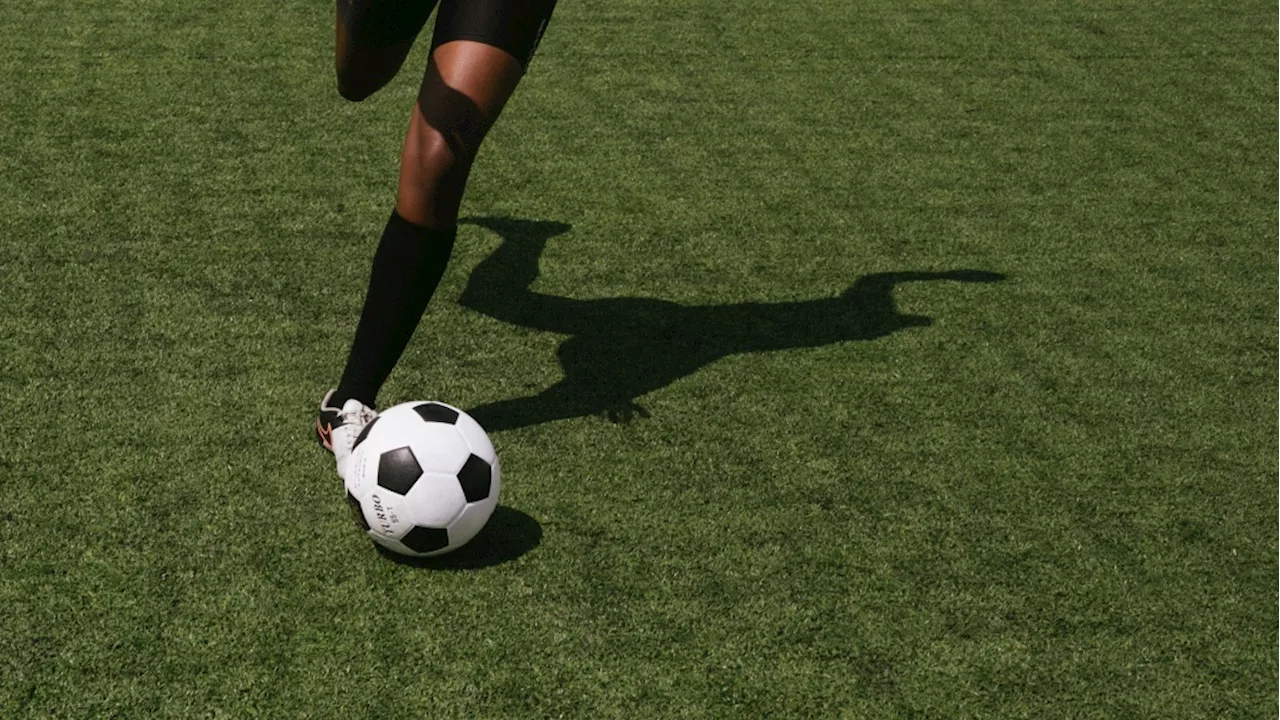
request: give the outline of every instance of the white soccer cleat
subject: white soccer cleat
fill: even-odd
[[[341,408],[330,405],[330,400],[335,390],[330,390],[322,400],[315,428],[316,436],[320,445],[334,454],[338,476],[345,480],[346,464],[356,440],[365,427],[377,417],[377,412],[353,398],[347,400]]]

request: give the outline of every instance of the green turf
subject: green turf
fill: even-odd
[[[1123,0],[802,2],[562,2],[529,75],[480,154],[453,263],[423,326],[381,399],[436,398],[475,410],[489,422],[506,473],[502,509],[471,548],[427,567],[384,559],[352,528],[331,465],[307,435],[315,402],[340,372],[375,243],[393,196],[398,147],[424,54],[416,49],[405,75],[363,105],[345,104],[332,89],[332,6],[316,1],[35,0],[0,4],[0,717],[11,718],[555,718],[1276,718],[1277,679],[1277,27],[1275,7],[1259,2],[1136,3]],[[876,286],[878,274],[962,270],[1003,274],[993,284],[934,280]],[[560,223],[545,245],[517,221]]]

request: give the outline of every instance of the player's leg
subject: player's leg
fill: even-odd
[[[337,0],[335,18],[335,69],[339,94],[351,101],[363,100],[384,86],[397,74],[435,4],[435,0]]]
[[[373,94],[397,74],[425,22],[436,4],[436,0],[337,0],[335,15],[335,69],[339,93],[348,100],[359,101]],[[371,403],[365,404],[351,397],[339,398],[332,389],[321,402],[314,432],[321,445],[335,454],[340,475],[344,474],[344,460],[359,433],[375,415]]]
[[[522,78],[554,9],[555,0],[442,0],[437,16],[430,60],[423,79],[403,147],[397,209],[403,217],[421,226],[450,228],[456,223],[457,213],[473,161],[484,138]]]
[[[447,266],[456,234],[456,218],[466,180],[483,136],[519,79],[520,67],[506,52],[477,42],[461,41],[444,44],[433,52],[422,88],[414,108],[404,144],[396,208],[389,218],[375,255],[364,306],[345,369],[334,398],[337,403],[353,397],[370,406],[407,345]]]
[[[484,137],[516,87],[550,15],[555,0],[444,0],[437,21],[431,56],[405,138],[396,204],[375,254],[367,294],[341,382],[329,401],[335,406],[353,399],[370,408],[410,339],[446,268],[455,238],[458,209],[472,164]]]
[[[511,55],[493,46],[473,41],[460,40],[447,43],[435,49],[423,80],[410,120],[403,147],[396,205],[397,212],[407,220],[419,226],[446,229],[456,226],[458,210],[473,163],[483,140],[521,78],[522,68]]]

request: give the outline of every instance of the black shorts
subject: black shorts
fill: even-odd
[[[439,8],[432,40],[432,49],[453,40],[472,40],[496,47],[509,53],[527,68],[552,13],[557,0],[337,0],[338,11],[352,38],[358,43],[380,47],[399,45],[412,41],[419,33],[438,1]]]

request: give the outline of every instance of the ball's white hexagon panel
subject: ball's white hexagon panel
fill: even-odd
[[[490,439],[479,423],[470,416],[462,413],[455,425],[458,432],[463,438],[471,452],[491,463],[496,462],[497,456]]]
[[[455,426],[436,423],[422,423],[415,430],[410,444],[424,472],[455,474],[462,466],[472,453]]]
[[[413,525],[440,528],[447,528],[458,516],[466,505],[466,499],[456,476],[442,473],[424,473],[406,497]]]
[[[460,546],[470,541],[483,527],[488,521],[496,506],[497,502],[482,502],[468,505],[450,527],[451,542],[456,546]]]

